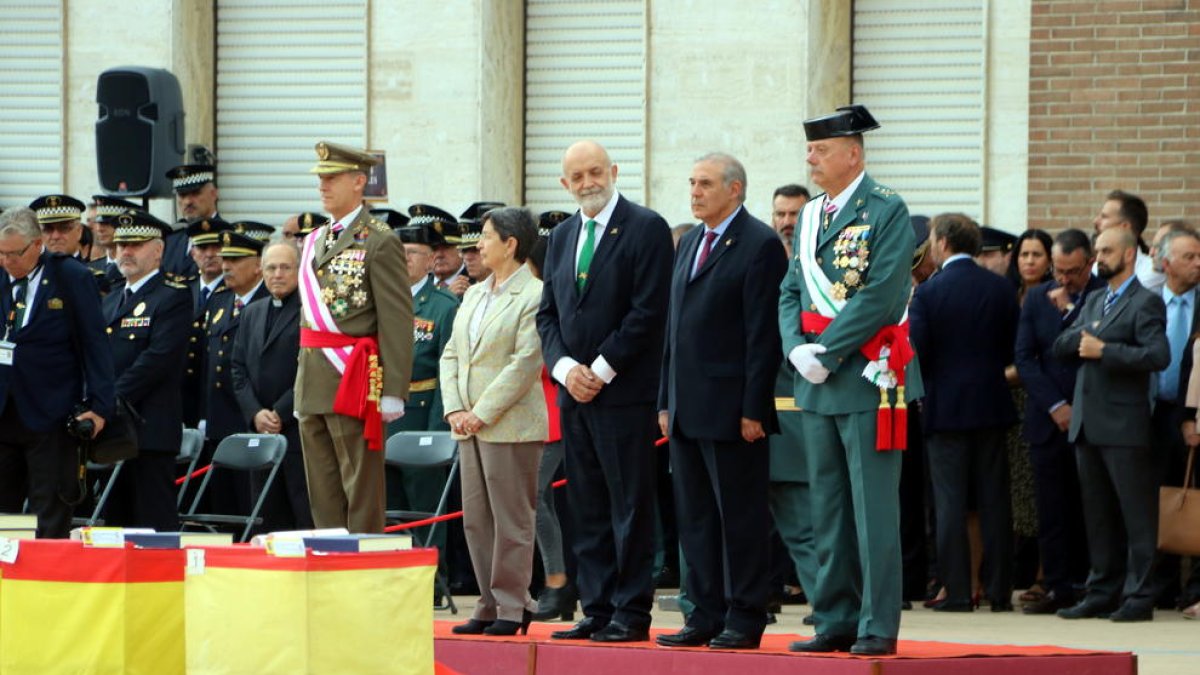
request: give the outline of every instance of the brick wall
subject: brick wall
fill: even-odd
[[[1075,226],[1089,228],[1108,190],[1119,188],[1141,195],[1149,206],[1151,228],[1169,218],[1185,217],[1200,226],[1200,0],[1033,0],[1031,10],[1028,210],[1029,226],[1056,229]]]

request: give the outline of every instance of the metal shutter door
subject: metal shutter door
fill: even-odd
[[[0,9],[0,22],[5,36],[0,42],[0,179],[0,208],[23,207],[39,195],[61,192],[63,181],[63,59],[62,8],[59,0],[24,0],[5,4]]]
[[[645,168],[645,3],[640,0],[526,0],[525,203],[535,211],[569,208],[573,203],[560,184],[562,152],[574,141],[591,138],[606,146],[613,161],[619,165],[618,190],[634,201],[644,204]]]
[[[986,49],[986,0],[855,0],[853,22],[853,101],[867,106],[883,127],[867,136],[868,169],[875,179],[895,189],[905,198],[911,213],[934,214],[947,211],[961,211],[973,217],[982,217],[985,197],[984,180]]]
[[[225,218],[257,220],[279,226],[287,216],[306,210],[320,210],[316,176],[308,172],[316,160],[313,145],[321,139],[363,147],[366,139],[367,55],[367,0],[289,0],[277,2],[245,0],[219,0],[217,5],[216,142],[220,211]]]

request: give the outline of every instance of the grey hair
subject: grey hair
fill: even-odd
[[[523,263],[528,257],[538,237],[538,231],[531,212],[527,209],[519,207],[503,207],[489,210],[483,217],[483,223],[490,222],[493,228],[502,242],[512,238],[516,238],[517,246],[514,255],[515,261]]]
[[[0,213],[0,238],[12,235],[19,235],[29,242],[41,236],[41,230],[35,212],[31,209],[24,207],[18,207]]]
[[[1175,260],[1172,256],[1173,241],[1185,237],[1189,237],[1200,243],[1200,235],[1193,230],[1181,228],[1171,228],[1163,237],[1157,248],[1156,255],[1160,264],[1165,260]]]
[[[729,186],[736,181],[740,183],[742,187],[739,197],[739,202],[744,203],[748,184],[746,172],[742,163],[730,154],[719,152],[710,152],[697,159],[694,163],[709,162],[714,162],[722,165],[722,181],[724,186]]]

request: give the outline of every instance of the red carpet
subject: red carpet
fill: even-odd
[[[1100,652],[1050,646],[983,645],[925,641],[900,641],[896,657],[857,657],[846,654],[802,655],[787,651],[788,643],[808,636],[766,634],[760,649],[752,651],[719,651],[706,648],[662,648],[651,642],[609,645],[582,641],[556,641],[549,638],[550,632],[564,628],[562,624],[532,624],[529,636],[500,637],[456,636],[449,631],[456,622],[435,621],[435,650],[437,661],[465,675],[510,673],[590,675],[604,673],[664,673],[684,675],[750,671],[757,675],[802,671],[814,675],[917,675],[938,675],[942,673],[1057,675],[1135,675],[1137,658],[1130,653]],[[672,630],[652,630],[652,636]]]

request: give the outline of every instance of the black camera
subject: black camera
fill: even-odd
[[[76,418],[83,413],[89,412],[89,408],[81,404],[74,407],[72,412],[67,421],[67,431],[70,436],[77,440],[86,442],[91,441],[95,432],[95,422],[90,419],[80,420]]]

